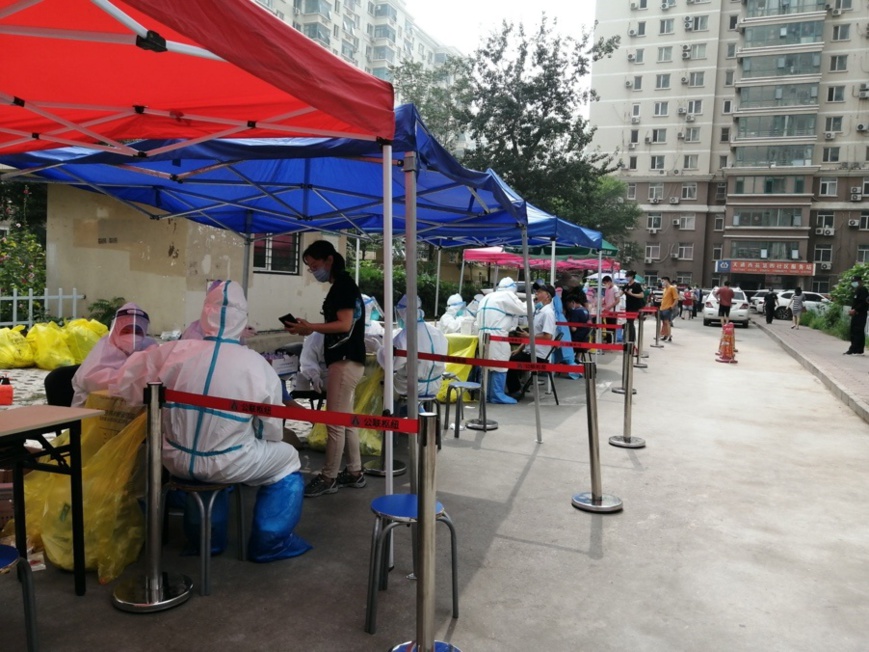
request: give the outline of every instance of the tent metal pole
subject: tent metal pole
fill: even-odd
[[[405,208],[406,294],[408,298],[408,308],[405,322],[407,349],[407,418],[418,419],[418,340],[417,332],[418,328],[417,315],[413,314],[415,299],[418,295],[417,280],[417,209],[416,205],[417,195],[416,179],[417,157],[415,152],[406,152],[404,156],[405,198]]]
[[[442,247],[437,248],[436,288],[435,293],[434,310],[432,317],[436,319],[438,317],[439,305],[439,294],[441,274],[441,269]]]
[[[355,263],[355,282],[358,286],[359,282],[360,266],[361,240],[361,237],[356,237]]]
[[[556,281],[556,241],[554,237],[551,241],[551,253],[550,276],[550,284],[554,285]]]
[[[242,289],[246,297],[248,293],[249,276],[251,261],[251,239],[252,215],[252,211],[246,211],[245,220],[245,227],[244,244],[242,278]]]
[[[461,294],[462,292],[462,288],[464,277],[465,261],[464,252],[464,248],[461,252],[462,260],[461,259],[460,275],[458,289],[458,293]]]
[[[535,338],[536,334],[534,328],[534,300],[532,296],[530,281],[530,270],[527,225],[522,225],[522,247],[524,262],[525,286],[526,303],[530,344],[530,354],[532,363],[537,361]],[[536,440],[538,444],[543,444],[542,435],[540,409],[540,392],[538,378],[534,378],[532,383],[534,395],[535,418],[536,426]]]
[[[600,249],[598,255],[597,292],[596,292],[598,323],[600,324],[604,322],[601,316],[602,302],[602,294],[601,290],[602,286],[603,266],[602,249]],[[602,342],[603,336],[603,329],[597,329],[596,340],[599,345]],[[597,355],[600,355],[600,351],[597,351]]]
[[[385,144],[383,148],[383,206],[384,222],[383,245],[384,287],[383,307],[384,311],[384,346],[391,346],[393,338],[393,321],[394,309],[393,286],[393,205],[392,182],[393,167],[392,162],[392,144]],[[384,464],[385,478],[385,494],[393,494],[393,432],[386,430],[382,444],[385,448]],[[394,415],[394,403],[393,358],[385,355],[383,407]],[[390,549],[390,560],[393,553]]]

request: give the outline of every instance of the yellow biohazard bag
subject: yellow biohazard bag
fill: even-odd
[[[448,355],[469,358],[475,357],[477,348],[478,340],[477,336],[459,335],[450,334],[446,336],[448,343]],[[458,381],[467,381],[472,369],[472,365],[468,365],[453,363],[446,363],[444,371],[456,374]],[[447,388],[450,380],[442,383],[437,396],[437,400],[441,403],[446,403],[447,397]],[[464,392],[463,401],[469,401],[470,397],[468,393]],[[450,396],[451,402],[455,402],[456,395],[453,391]]]
[[[0,367],[5,369],[31,367],[34,363],[34,358],[32,348],[25,338],[21,333],[25,327],[22,324],[11,329],[7,328],[0,328]]]
[[[383,388],[382,383],[384,376],[383,369],[374,362],[366,364],[365,375],[356,387],[354,405],[354,413],[381,416],[383,408]],[[362,455],[380,455],[381,449],[381,435],[379,431],[368,429],[359,429],[360,449]],[[317,450],[325,450],[328,437],[327,429],[324,424],[316,423],[312,429],[307,439],[307,443],[310,448]],[[328,409],[328,396],[326,408]]]
[[[26,339],[30,344],[33,351],[34,361],[37,367],[47,370],[52,370],[62,366],[67,366],[75,364],[74,358],[67,345],[65,333],[55,322],[34,324],[29,330]]]
[[[108,328],[103,324],[95,320],[79,319],[75,319],[65,324],[63,330],[66,337],[66,342],[76,364],[81,364],[95,344],[104,336],[108,333]]]

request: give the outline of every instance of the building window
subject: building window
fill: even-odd
[[[646,29],[646,25],[645,21],[641,21],[639,22],[638,22],[636,30],[637,36],[644,36],[645,34]]]
[[[643,275],[646,280],[647,287],[657,287],[660,282],[660,278],[657,270],[646,270]]]
[[[655,199],[659,200],[663,199],[663,195],[664,189],[663,183],[649,183],[649,193],[648,195],[650,200]]]
[[[654,102],[654,116],[660,117],[664,117],[668,115],[668,102],[664,101],[665,102]]]
[[[656,260],[660,259],[660,244],[654,243],[645,243],[645,259],[651,259]],[[656,228],[661,228],[659,227],[653,227]]]
[[[700,87],[704,85],[705,76],[705,72],[691,72],[688,77],[688,85],[692,87]]]
[[[670,18],[660,20],[660,26],[659,33],[663,35],[666,34],[674,34],[674,19]]]
[[[682,285],[689,286],[693,284],[693,277],[692,273],[688,272],[677,272],[676,274],[675,283],[678,285]]]
[[[730,140],[730,127],[723,127],[721,130],[720,142],[724,143],[728,143]]]
[[[666,46],[664,47],[658,47],[658,51],[657,60],[659,63],[672,61],[672,52],[673,48],[670,46]]]
[[[663,170],[665,166],[664,156],[660,155],[655,155],[650,157],[650,169],[655,170]]]
[[[858,245],[857,254],[857,264],[863,263],[864,264],[869,262],[869,245]]]
[[[713,230],[716,231],[724,231],[724,216],[716,216],[714,219],[714,223]],[[717,258],[720,259],[720,256]]]
[[[644,62],[644,50],[643,48],[639,48],[635,50],[635,62],[639,64],[645,63]]]
[[[734,74],[735,74],[733,70],[725,71],[725,77],[724,86],[734,86]]]
[[[646,221],[648,229],[660,229],[662,225],[662,215],[659,213],[648,213]]]
[[[685,18],[685,23],[686,31],[704,31],[708,30],[708,16],[704,15],[700,16],[689,16]]]
[[[636,200],[636,191],[637,187],[636,183],[628,183],[627,186],[626,199],[631,200]]]
[[[838,162],[840,159],[840,147],[824,147],[822,150],[822,162]]]
[[[732,113],[732,100],[728,99],[724,100],[723,99],[722,109],[722,113],[724,114],[728,114]]]
[[[832,38],[833,41],[845,41],[850,39],[850,24],[845,24],[843,25],[833,25]]]
[[[695,214],[687,214],[679,217],[679,226],[680,230],[695,230],[695,222],[696,218]]]
[[[721,260],[723,252],[723,247],[720,245],[713,247],[712,254],[713,260]]]
[[[820,244],[815,246],[814,253],[814,262],[821,263],[832,263],[832,245],[828,244]]]
[[[633,103],[632,106],[632,111],[631,115],[634,117],[639,117],[641,114],[641,104],[639,103]]]
[[[656,89],[661,90],[670,88],[670,79],[671,77],[669,73],[664,74],[656,74]]]
[[[847,71],[847,65],[848,55],[832,55],[830,58],[830,72],[836,72]]]
[[[736,57],[736,43],[728,43],[726,47],[726,58],[732,59]]]
[[[677,247],[677,255],[680,260],[693,260],[693,255],[694,247],[693,243],[679,243]]]
[[[702,100],[689,100],[687,106],[687,114],[698,114],[702,113]]]
[[[728,156],[726,155],[720,155],[719,158],[719,168],[724,168],[728,167]]]
[[[685,142],[700,142],[700,135],[701,127],[690,127],[685,129],[684,134],[684,138]]]
[[[729,29],[732,30],[736,30],[738,24],[739,16],[738,14],[734,14],[729,16]]]
[[[699,165],[699,156],[695,154],[685,155],[683,159],[684,162],[683,167],[686,169],[691,170],[698,169]]]
[[[821,178],[819,186],[819,196],[838,196],[838,179]]]
[[[697,200],[697,183],[683,183],[681,190],[681,198],[685,200]]]
[[[631,156],[629,157],[628,168],[630,170],[637,170],[637,163],[638,159],[637,156]]]
[[[716,200],[722,200],[726,199],[727,187],[727,182],[718,182],[716,185],[716,197],[715,195]]]
[[[827,88],[827,102],[845,102],[845,86],[831,86]]]
[[[262,273],[266,272],[293,275],[300,275],[300,255],[299,242],[300,236],[296,234],[285,234],[281,235],[267,234],[258,234],[254,236],[253,259],[254,271]]]
[[[869,195],[869,178],[864,178],[862,181],[862,194],[867,195]]]
[[[630,138],[629,142],[633,144],[635,144],[639,143],[639,130],[633,128],[630,132]]]
[[[834,8],[838,9],[847,10],[852,10],[852,0],[835,0]]]
[[[834,116],[832,117],[827,117],[825,120],[825,131],[830,132],[842,132],[842,128],[843,120],[842,116]]]
[[[640,91],[642,88],[642,76],[634,76],[633,79],[632,86],[634,91]]]
[[[652,132],[651,141],[654,143],[662,143],[666,142],[666,137],[667,129],[653,129]]]
[[[829,278],[820,278],[816,276],[812,281],[812,291],[819,293],[829,293],[830,289],[830,282]]]
[[[821,228],[834,228],[834,213],[830,212],[818,212],[815,219],[815,223],[816,227]]]
[[[702,59],[706,58],[706,46],[705,42],[700,44],[695,44],[691,45],[690,53],[691,59]]]

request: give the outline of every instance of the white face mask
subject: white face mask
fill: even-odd
[[[853,281],[852,283],[851,281],[851,287],[854,288],[858,287],[858,283],[857,281]]]

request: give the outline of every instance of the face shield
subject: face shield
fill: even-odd
[[[454,294],[449,297],[447,301],[447,314],[454,316],[461,316],[466,304],[460,294]]]
[[[399,301],[395,308],[395,314],[398,327],[402,329],[405,328],[407,314],[409,306],[407,295],[404,295]],[[417,322],[422,322],[424,318],[424,313],[421,307],[421,301],[417,296],[416,300],[417,316]]]
[[[375,297],[362,294],[365,310],[365,324],[366,328],[370,326],[373,321],[381,321],[383,311]]]
[[[115,318],[111,329],[110,340],[112,344],[128,355],[145,348],[147,343],[146,338],[149,326],[149,318],[146,312],[134,304],[127,304],[116,312]]]

